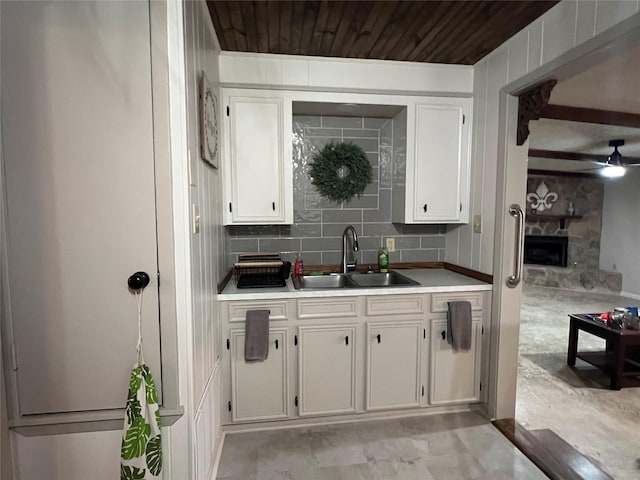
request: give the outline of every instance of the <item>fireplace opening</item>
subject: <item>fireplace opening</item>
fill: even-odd
[[[531,264],[567,267],[568,237],[554,236],[526,235],[524,246],[524,264]]]

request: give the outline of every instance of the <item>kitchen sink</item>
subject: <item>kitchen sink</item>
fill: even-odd
[[[361,288],[394,287],[417,285],[421,284],[395,271],[391,271],[386,273],[355,273],[349,274],[335,273],[327,275],[314,275],[298,277],[292,275],[293,284],[296,289],[328,289]]]
[[[364,288],[383,287],[419,285],[419,283],[395,271],[391,271],[384,273],[371,273],[355,274],[351,276],[351,280],[358,287]]]
[[[351,275],[341,274],[331,274],[327,275],[314,275],[297,277],[292,275],[293,282],[296,289],[331,289],[353,287],[354,285],[350,279]]]

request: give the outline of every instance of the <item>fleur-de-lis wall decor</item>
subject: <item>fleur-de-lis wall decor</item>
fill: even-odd
[[[542,212],[551,208],[553,203],[558,199],[558,194],[550,191],[544,181],[542,181],[537,188],[536,191],[527,195],[526,199],[530,204],[531,209],[537,212]]]

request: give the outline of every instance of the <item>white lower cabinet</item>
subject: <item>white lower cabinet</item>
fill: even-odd
[[[489,300],[483,291],[456,291],[428,294],[408,294],[327,298],[323,297],[237,301],[224,305],[222,375],[224,396],[222,418],[223,424],[255,423],[355,414],[467,404],[480,402],[481,359],[482,349],[482,326],[486,317]],[[247,363],[244,358],[245,324],[246,311],[253,309],[268,309],[270,313],[269,355],[265,361]],[[447,328],[446,313],[449,301],[470,301],[472,309],[472,342],[470,351],[454,352],[446,340]]]
[[[326,326],[299,326],[298,379],[299,404],[298,415],[305,416],[351,413],[356,411],[356,325],[328,325]]]
[[[443,319],[435,319],[431,321],[430,377],[429,399],[431,405],[437,405],[474,402],[479,400],[480,392],[480,340],[481,320],[474,318],[472,322],[471,350],[467,351],[459,351],[455,352],[447,340],[447,321]]]
[[[231,413],[232,421],[256,421],[289,418],[288,383],[289,385],[287,328],[275,328],[271,327],[269,335],[269,352],[266,360],[259,362],[246,362],[244,356],[245,330],[231,330]]]
[[[366,409],[371,410],[398,408],[419,407],[422,387],[421,380],[421,353],[423,338],[423,323],[419,321],[388,321],[384,322],[367,322],[367,347],[368,351]]]

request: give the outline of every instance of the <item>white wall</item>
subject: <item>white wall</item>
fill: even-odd
[[[604,183],[603,221],[601,237],[600,258],[600,269],[607,270],[615,270],[621,272],[623,277],[622,295],[634,298],[640,299],[640,247],[638,241],[640,237],[640,191],[638,187],[640,183],[640,169],[628,168],[625,177],[609,180]]]
[[[7,408],[4,378],[2,342],[2,334],[0,331],[0,480],[8,480],[12,477],[13,461],[11,453],[7,414]],[[2,140],[2,135],[0,130],[0,316],[4,316],[8,313],[3,309],[8,305],[8,293],[2,286],[8,284],[7,258],[6,245],[7,245],[5,207],[4,195],[5,187]],[[0,41],[0,52],[2,51]]]
[[[189,204],[198,206],[200,217],[200,234],[190,234],[191,260],[193,370],[191,374],[193,381],[192,408],[195,433],[194,441],[195,465],[194,480],[206,480],[212,469],[220,433],[218,396],[220,388],[219,367],[219,307],[216,294],[216,286],[224,276],[224,246],[222,220],[222,172],[201,159],[199,143],[200,139],[199,108],[199,84],[203,70],[219,98],[219,69],[218,62],[219,48],[211,19],[205,1],[184,2],[186,83],[187,95],[187,144],[191,175],[189,191]]]
[[[471,67],[462,65],[431,64],[361,59],[352,59],[228,52],[223,52],[220,56],[220,81],[223,86],[237,86],[278,89],[355,92],[414,94],[471,95],[473,88],[473,72]]]

